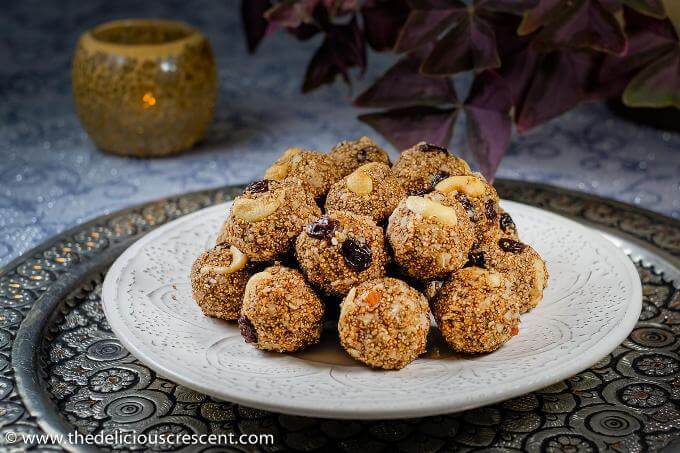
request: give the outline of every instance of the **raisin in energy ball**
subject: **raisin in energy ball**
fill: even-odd
[[[481,253],[486,268],[506,274],[513,286],[513,290],[519,298],[519,305],[520,313],[524,313],[537,306],[541,299],[548,282],[548,272],[544,261],[533,248],[517,240],[505,237],[498,237],[497,241],[489,241],[476,252]]]
[[[387,369],[401,369],[425,351],[427,335],[430,327],[430,313],[427,301],[423,295],[400,280],[392,278],[382,278],[362,283],[350,291],[342,303],[338,327],[341,344],[351,357],[373,367]]]
[[[499,224],[499,198],[497,193],[493,186],[487,183],[485,179],[480,173],[467,174],[469,175],[452,176],[444,179],[437,183],[435,187],[436,191],[446,194],[450,198],[458,202],[464,207],[475,228],[476,234],[478,238],[488,229]]]
[[[370,217],[379,224],[385,221],[397,206],[401,199],[405,197],[405,191],[388,166],[382,163],[370,163],[362,166],[332,186],[327,196],[325,207],[329,210],[343,210]]]
[[[410,195],[420,195],[430,192],[439,181],[449,176],[464,175],[470,173],[470,168],[464,160],[449,153],[446,148],[422,142],[403,151],[393,166],[393,171],[395,175]]]
[[[193,263],[190,276],[193,296],[194,300],[205,315],[226,320],[234,320],[238,318],[247,281],[252,276],[248,264],[248,258],[235,247],[224,244],[220,244],[202,253]]]
[[[251,343],[259,349],[282,352],[290,352],[302,349],[319,341],[323,324],[323,303],[306,282],[298,270],[276,265],[268,268],[252,276],[246,286],[241,314],[238,320],[241,333],[247,343]]]
[[[354,286],[362,282],[384,276],[388,257],[385,247],[383,230],[374,223],[370,218],[343,211],[332,211],[308,225],[298,237],[295,244],[295,254],[300,265],[308,280],[329,295],[336,296],[344,296]]]
[[[392,249],[394,258],[404,273],[413,278],[421,280],[430,280],[444,277],[460,268],[466,263],[469,252],[475,239],[474,230],[466,212],[460,204],[452,201],[443,194],[436,192],[423,196],[410,196],[402,201],[390,217],[387,228],[387,237]]]
[[[295,147],[296,148],[290,148],[271,166],[265,171],[265,178],[278,181],[289,179],[296,179],[300,180],[306,189],[311,193],[314,198],[318,198],[326,194],[330,188],[330,186],[341,178],[340,171],[334,160],[328,155],[318,152]]]
[[[334,159],[343,177],[351,173],[358,168],[366,163],[375,162],[383,163],[390,166],[391,164],[388,154],[372,140],[368,137],[364,136],[358,140],[352,141],[343,141],[339,143],[331,150],[329,155]]]
[[[499,210],[499,216],[498,225],[504,236],[515,240],[519,241],[519,236],[518,232],[517,227],[509,213],[505,212],[501,207]]]
[[[467,353],[481,353],[495,351],[519,331],[519,312],[518,301],[512,291],[511,284],[503,274],[474,267],[468,267],[455,272],[436,295],[433,305],[434,315],[443,337],[455,351]]]
[[[264,180],[251,183],[243,194],[235,199],[230,213],[221,231],[218,242],[226,242],[235,246],[252,260],[260,262],[273,260],[282,256],[290,251],[293,240],[308,223],[320,215],[320,210],[311,196],[295,181],[281,182]]]

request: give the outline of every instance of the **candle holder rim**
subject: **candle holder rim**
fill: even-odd
[[[112,53],[127,54],[131,52],[138,52],[146,50],[149,52],[173,53],[192,41],[198,41],[204,38],[202,34],[199,30],[185,22],[171,19],[155,18],[127,18],[105,22],[95,26],[84,32],[81,36],[81,40],[88,48],[94,48]],[[102,32],[120,27],[132,27],[130,26],[163,27],[171,27],[176,29],[185,33],[185,35],[167,41],[159,42],[149,42],[131,43],[119,42],[103,39],[98,34]]]

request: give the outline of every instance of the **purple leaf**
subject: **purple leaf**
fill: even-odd
[[[603,62],[599,75],[599,79],[604,85],[614,80],[629,76],[636,71],[654,61],[660,56],[678,45],[678,40],[670,22],[666,20],[657,20],[637,13],[627,9],[625,17],[627,25],[629,40],[628,52],[624,56],[608,55]]]
[[[636,107],[652,107],[656,108],[673,107],[680,109],[680,48],[676,47],[641,70],[631,81],[626,88],[623,95],[623,101],[626,105]]]
[[[350,82],[348,70],[353,67],[358,67],[363,71],[366,64],[365,44],[355,17],[349,23],[341,25],[331,24],[327,26],[326,35],[321,47],[317,50],[309,64],[305,76],[305,80],[302,88],[302,92],[308,92],[324,84],[332,83],[339,74],[346,83]]]
[[[622,0],[598,0],[603,7],[608,11],[614,14],[619,14],[622,10]]]
[[[241,15],[247,42],[247,47],[249,52],[254,52],[260,42],[268,32],[270,25],[264,16],[265,12],[271,8],[272,4],[270,0],[241,0]]]
[[[506,81],[495,71],[490,70],[477,74],[469,91],[468,97],[465,102],[465,109],[471,109],[471,108],[504,113],[508,115],[513,104],[512,101],[510,89]]]
[[[666,12],[660,0],[620,0],[622,3],[630,8],[635,10],[640,13],[645,15],[660,19],[666,18]]]
[[[499,75],[492,71],[484,71],[476,76],[464,107],[466,113],[467,133],[468,145],[481,169],[482,173],[491,181],[505,152],[510,139],[512,127],[510,112],[512,105],[512,99],[509,86]]]
[[[272,7],[266,12],[265,17],[270,22],[286,28],[296,28],[304,23],[309,23],[313,21],[313,13],[320,0],[301,0],[297,1],[286,1],[278,3]]]
[[[534,34],[526,35],[518,35],[517,29],[521,21],[519,16],[507,14],[495,13],[493,14],[485,14],[484,17],[492,26],[495,33],[498,52],[503,66],[510,62],[515,55],[522,52],[529,46],[535,35]]]
[[[468,14],[462,17],[445,35],[435,46],[423,63],[421,70],[426,74],[435,75],[445,75],[452,74],[473,69],[478,71],[490,68],[500,67],[500,58],[497,51],[494,31],[487,21],[476,16]]]
[[[559,115],[570,109],[579,103],[589,98],[588,85],[596,67],[596,60],[593,55],[583,52],[554,52],[549,54],[541,56],[536,70],[519,111],[516,115],[516,124],[518,131],[522,132]]]
[[[666,20],[661,20],[640,13],[631,9],[624,9],[624,20],[628,31],[635,32],[645,30],[653,33],[670,40],[678,40],[678,35],[673,26],[671,16]]]
[[[521,14],[530,9],[537,7],[539,3],[539,0],[476,0],[474,3],[475,9],[479,10],[483,10],[516,14]]]
[[[535,34],[521,36],[517,35],[517,21],[502,20],[498,23],[494,22],[494,28],[500,56],[503,63],[497,72],[506,82],[511,92],[513,104],[516,112],[520,110],[522,101],[524,99],[538,62],[539,54],[531,48],[530,44]]]
[[[402,59],[393,66],[370,87],[355,99],[354,104],[361,107],[385,107],[390,108],[416,104],[421,105],[452,104],[457,102],[456,93],[449,79],[438,77],[428,77],[419,72],[421,60],[413,55]]]
[[[539,51],[547,51],[567,47],[577,49],[588,48],[616,54],[622,54],[626,52],[627,41],[622,27],[612,12],[603,7],[599,0],[564,0],[545,17],[545,25],[538,34],[533,44]]]
[[[364,22],[364,31],[367,41],[372,48],[378,51],[390,50],[394,48],[398,35],[408,16],[409,12],[409,7],[405,0],[368,0],[361,9]]]
[[[534,75],[539,59],[539,55],[529,47],[516,54],[510,59],[506,60],[506,63],[500,68],[499,72],[506,81],[510,89],[513,102],[518,113],[520,111]]]
[[[310,23],[304,23],[295,28],[287,28],[288,33],[292,34],[297,39],[303,41],[310,39],[317,34],[323,30],[316,24]]]
[[[629,49],[627,55],[623,57],[609,56],[605,59],[602,65],[599,78],[602,83],[608,83],[618,78],[629,74],[642,67],[646,66],[663,54],[674,47],[676,43],[670,42],[665,42],[652,33],[646,32],[641,32],[629,37]]]
[[[415,49],[434,40],[443,32],[455,21],[468,14],[465,4],[457,0],[421,0],[412,3],[412,9],[398,37],[395,47],[395,52],[403,52]]]
[[[404,149],[421,141],[425,141],[442,146],[448,145],[458,112],[457,108],[441,109],[430,107],[420,107],[416,106],[376,113],[372,113],[359,116],[359,120],[369,125],[385,137],[398,149]]]
[[[524,13],[523,19],[518,29],[518,34],[523,35],[529,34],[535,31],[545,24],[555,13],[559,11],[560,4],[563,0],[540,0],[539,4],[533,9]]]

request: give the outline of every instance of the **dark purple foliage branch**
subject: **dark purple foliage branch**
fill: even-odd
[[[301,89],[306,93],[339,78],[350,84],[353,72],[361,76],[367,64],[366,46],[381,52],[390,51],[400,55],[395,64],[354,100],[355,106],[380,110],[358,116],[400,149],[421,140],[445,146],[450,140],[457,117],[464,113],[468,146],[484,174],[493,177],[507,147],[514,126],[518,132],[526,131],[567,111],[581,102],[619,96],[630,106],[680,108],[680,8],[678,0],[272,0],[242,0],[242,15],[249,50],[254,51],[264,37],[280,28],[302,40],[322,35],[320,46],[310,60]],[[474,77],[468,95],[461,101],[452,86],[451,75],[472,71]]]

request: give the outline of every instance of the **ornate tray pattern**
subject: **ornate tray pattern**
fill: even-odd
[[[4,445],[6,432],[68,432],[76,428],[82,432],[96,432],[123,427],[138,431],[274,433],[276,443],[265,448],[270,451],[327,449],[345,451],[395,450],[416,451],[484,450],[489,451],[652,451],[662,449],[680,433],[680,301],[678,259],[680,255],[680,229],[677,221],[617,203],[549,187],[501,180],[497,185],[503,197],[539,206],[601,226],[616,236],[635,258],[643,284],[643,310],[635,330],[613,353],[588,370],[550,387],[495,405],[458,414],[407,420],[361,422],[324,420],[275,414],[215,400],[161,378],[130,356],[111,333],[102,312],[99,299],[103,274],[112,260],[136,238],[160,224],[184,214],[230,198],[238,188],[197,193],[152,203],[99,219],[68,232],[7,266],[0,276],[0,449],[24,451],[28,448],[62,450],[59,446]]]

